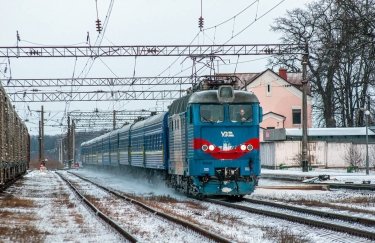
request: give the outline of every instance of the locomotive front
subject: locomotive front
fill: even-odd
[[[175,185],[180,183],[179,187],[187,190],[189,194],[206,196],[211,195],[230,195],[241,196],[252,193],[256,185],[260,172],[259,149],[259,125],[262,115],[262,110],[256,97],[253,93],[235,90],[230,86],[222,86],[217,90],[207,90],[194,93],[187,99],[185,118],[182,122],[186,124],[185,129],[178,137],[187,139],[180,144],[186,145],[186,153],[176,154],[177,150],[171,150],[169,173],[174,174]],[[171,139],[171,148],[175,147],[174,140],[180,140],[175,138]],[[170,137],[176,135],[174,130],[170,128]],[[171,117],[173,126],[173,117],[180,117],[176,115]]]

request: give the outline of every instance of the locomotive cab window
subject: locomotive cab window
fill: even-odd
[[[203,122],[217,122],[215,123],[223,122],[224,118],[224,110],[222,105],[201,105],[200,108],[200,120]]]
[[[237,104],[235,105],[230,105],[229,108],[230,120],[233,122],[252,122],[252,106],[250,105],[245,105]]]

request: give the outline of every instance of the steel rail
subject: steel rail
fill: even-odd
[[[56,173],[62,180],[66,182],[69,187],[78,195],[91,210],[93,210],[96,215],[113,228],[124,237],[131,242],[138,242],[138,240],[115,222],[97,208],[83,195],[79,192],[77,188],[72,185],[72,183],[59,173],[57,171]]]
[[[322,211],[295,206],[284,204],[269,201],[254,199],[250,199],[244,198],[243,200],[247,202],[275,207],[280,208],[286,209],[302,213],[310,214],[319,216],[327,218],[343,220],[344,221],[357,223],[370,226],[375,226],[375,220],[371,219],[352,216],[334,213],[330,212],[326,212]]]
[[[361,237],[367,238],[375,241],[375,233],[355,228],[339,225],[332,223],[315,220],[293,215],[277,212],[270,211],[262,209],[253,208],[222,201],[217,200],[213,199],[204,199],[204,201],[224,206],[231,208],[242,210],[247,212],[259,214],[282,219],[287,220],[292,222],[296,222],[317,227],[335,231]]]
[[[196,225],[184,220],[178,218],[166,213],[160,211],[148,206],[145,204],[135,199],[130,195],[128,195],[124,193],[120,194],[113,190],[103,186],[88,179],[75,173],[69,172],[67,172],[74,175],[81,179],[90,183],[122,199],[130,202],[139,206],[156,215],[158,215],[175,223],[179,224],[204,236],[208,238],[217,242],[228,243],[233,242],[212,232],[206,230]]]

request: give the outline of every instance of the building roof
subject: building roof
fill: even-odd
[[[284,77],[280,76],[280,74],[270,69],[266,69],[265,71],[258,73],[237,73],[235,74],[239,79],[241,83],[240,86],[242,87],[246,87],[251,83],[268,71],[272,72],[273,73],[281,78],[291,85],[295,87],[302,92],[301,90],[302,88],[302,73],[300,72],[296,73],[292,72],[288,72],[286,73],[287,77],[286,80]],[[310,85],[308,83],[308,95],[311,95],[310,89]],[[229,74],[222,73],[218,75],[229,75]],[[234,74],[230,74],[231,75],[233,75]]]
[[[270,111],[271,112],[268,112],[264,114],[263,113],[263,117],[267,115],[273,115],[278,116],[284,118],[286,118],[284,115],[280,114]]]
[[[366,134],[366,127],[351,127],[349,128],[309,128],[308,131],[308,136],[365,136]],[[289,129],[285,129],[286,135],[287,136],[302,136],[302,129],[299,129],[291,128]],[[368,135],[375,135],[375,134],[372,130],[368,129]]]
[[[308,128],[308,141],[337,141],[360,142],[364,142],[366,134],[366,127],[357,127],[353,128]],[[302,129],[292,128],[281,128],[279,129],[267,129],[263,130],[263,137],[265,142],[293,140],[297,140],[301,141],[302,137]],[[368,133],[369,137],[367,138],[373,143],[375,140],[375,133],[369,128]]]

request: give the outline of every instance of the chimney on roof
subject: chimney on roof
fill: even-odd
[[[287,69],[283,68],[279,68],[279,76],[286,80],[287,80]]]

